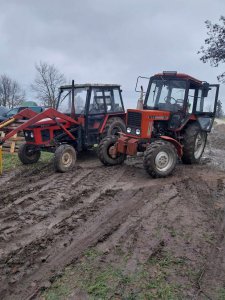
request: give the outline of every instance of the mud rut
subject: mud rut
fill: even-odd
[[[8,174],[0,179],[1,188],[0,215],[0,291],[1,299],[30,299],[38,297],[41,288],[49,285],[49,280],[62,271],[64,267],[77,259],[90,246],[100,246],[109,250],[119,243],[121,247],[128,248],[132,255],[127,266],[128,270],[135,269],[136,260],[145,261],[162,241],[179,256],[187,256],[191,265],[197,260],[196,266],[200,267],[204,266],[206,257],[211,253],[212,247],[201,238],[201,234],[205,231],[212,231],[216,234],[218,223],[222,216],[225,193],[225,177],[224,172],[216,171],[206,166],[191,167],[181,165],[177,167],[176,174],[166,179],[151,180],[147,177],[139,161],[131,161],[126,165],[107,168],[101,166],[95,157],[90,161],[81,161],[73,172],[65,174],[55,174],[49,165],[37,170],[28,170],[24,169],[16,174]],[[183,245],[184,241],[178,238],[172,239],[169,233],[170,225],[175,227],[177,231],[182,230],[192,234],[192,242]],[[164,235],[159,238],[155,233],[157,229],[164,226]],[[200,289],[197,284],[191,291],[193,295]],[[196,248],[201,250],[196,254]]]

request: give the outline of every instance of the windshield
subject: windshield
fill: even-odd
[[[170,80],[156,79],[152,81],[150,90],[147,98],[145,104],[146,104],[148,109],[155,109],[164,110],[168,111],[175,112],[183,110],[183,108],[186,86],[186,81],[176,80]]]
[[[11,110],[7,112],[6,116],[9,117],[10,117],[18,113],[18,108],[13,108],[15,109],[11,109]]]
[[[74,90],[74,97],[75,113],[78,114],[84,114],[86,102],[87,88],[78,88]],[[70,89],[66,89],[62,91],[59,101],[58,107],[58,111],[65,114],[69,114],[71,113],[72,103],[72,90]]]

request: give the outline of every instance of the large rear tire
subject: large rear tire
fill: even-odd
[[[108,119],[104,128],[102,135],[103,138],[107,136],[118,135],[119,132],[126,132],[126,127],[125,123],[123,119],[119,117],[112,117]]]
[[[149,145],[144,153],[144,160],[143,164],[145,169],[150,176],[154,178],[161,178],[169,176],[173,171],[175,168],[177,161],[177,152],[173,144],[169,142],[162,140],[156,140]]]
[[[183,146],[183,154],[182,159],[183,163],[188,164],[200,163],[199,162],[200,160],[204,151],[207,139],[207,133],[200,128],[199,124],[195,122],[196,123],[191,123],[186,129],[184,135]]]
[[[67,144],[63,144],[56,148],[56,150],[54,156],[54,167],[57,172],[61,172],[63,173],[72,170],[75,165],[76,161],[76,153],[75,148]]]
[[[27,164],[32,164],[38,162],[38,159],[39,161],[41,155],[41,151],[34,146],[25,143],[21,145],[20,146],[18,150],[18,156],[21,162],[26,165]]]
[[[116,157],[112,157],[110,153],[110,152],[116,143],[118,139],[118,137],[116,136],[107,136],[100,142],[98,150],[98,156],[100,160],[103,164],[107,166],[111,166],[121,164],[123,163],[126,157],[126,154],[118,153],[117,153]]]

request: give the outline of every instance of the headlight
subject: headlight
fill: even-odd
[[[24,133],[25,137],[28,137],[28,132],[26,132]]]
[[[136,129],[136,135],[140,135],[141,131],[140,133],[140,129]]]
[[[34,138],[34,136],[33,132],[31,132],[30,137],[33,138]]]
[[[127,133],[131,133],[131,128],[129,126],[127,129]]]

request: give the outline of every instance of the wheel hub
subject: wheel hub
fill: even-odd
[[[113,158],[116,158],[115,147],[114,146],[110,146],[108,150],[109,155]]]
[[[68,153],[64,153],[62,156],[62,162],[65,166],[69,166],[72,162],[72,156]]]
[[[170,167],[172,164],[172,160],[168,154],[164,151],[161,151],[156,155],[155,160],[155,164],[158,170],[159,169],[161,171],[167,171]]]

